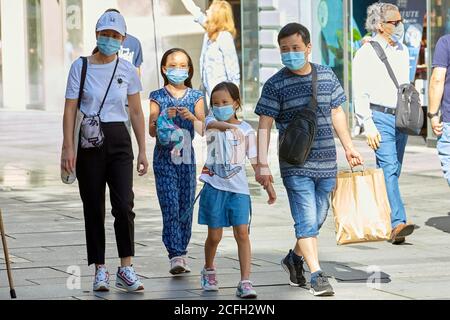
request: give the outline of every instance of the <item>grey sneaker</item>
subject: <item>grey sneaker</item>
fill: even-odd
[[[240,281],[237,288],[236,295],[238,297],[245,299],[249,299],[256,298],[257,296],[257,294],[253,287],[252,282],[248,280],[244,280],[246,281]]]
[[[322,271],[317,278],[316,281],[311,281],[311,287],[310,292],[315,296],[333,296],[335,293],[326,276]]]
[[[300,287],[306,286],[306,280],[304,276],[303,260],[299,265],[294,263],[292,254],[293,254],[292,250],[290,250],[288,254],[285,258],[282,259],[281,264],[281,265],[285,271],[289,274],[290,282],[289,282],[291,286]]]

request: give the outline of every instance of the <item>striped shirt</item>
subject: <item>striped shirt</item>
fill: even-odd
[[[317,70],[318,84],[317,93],[318,107],[317,111],[318,131],[308,158],[303,166],[292,165],[280,160],[280,169],[282,178],[289,176],[305,176],[313,178],[335,178],[337,173],[337,163],[336,148],[334,140],[331,114],[331,110],[340,106],[346,101],[345,93],[338,79],[330,67],[314,64]],[[312,74],[302,76],[294,74],[288,68],[283,68],[268,80],[264,86],[260,99],[256,107],[255,113],[260,116],[264,115],[274,118],[278,130],[281,137],[299,109],[307,108],[312,96]]]

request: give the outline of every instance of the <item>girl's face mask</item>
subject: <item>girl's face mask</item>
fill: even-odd
[[[173,84],[177,85],[182,84],[188,79],[189,75],[189,71],[188,69],[180,68],[168,68],[166,72],[166,75],[169,81]]]
[[[222,107],[214,106],[213,106],[212,110],[215,117],[218,121],[228,121],[235,113],[234,106],[232,105],[228,105],[224,106],[220,106]]]

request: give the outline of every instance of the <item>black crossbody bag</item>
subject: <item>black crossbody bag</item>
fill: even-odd
[[[309,155],[317,133],[317,116],[316,114],[318,106],[317,99],[317,71],[314,65],[311,63],[312,71],[312,98],[307,107],[298,111],[293,119],[280,139],[279,150],[279,155],[280,159],[290,164],[302,166],[306,161]]]
[[[95,116],[90,116],[84,115],[81,125],[80,134],[80,145],[82,149],[99,148],[103,145],[104,141],[104,134],[101,127],[101,121],[100,114],[102,110],[111,86],[119,63],[119,59],[118,56],[113,73],[106,92],[98,112]],[[82,57],[83,61],[82,75],[80,93],[78,103],[78,107],[81,112],[81,101],[84,84],[86,75],[87,67],[87,57]]]

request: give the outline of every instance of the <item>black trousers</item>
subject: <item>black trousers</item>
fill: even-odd
[[[102,127],[105,137],[104,145],[100,148],[84,149],[79,147],[76,168],[80,194],[83,203],[88,257],[88,264],[105,264],[105,195],[106,183],[109,188],[112,213],[115,219],[114,226],[119,258],[134,256],[134,221],[135,215],[133,211],[134,203],[133,182],[133,154],[131,138],[124,122],[116,123],[102,123]]]

